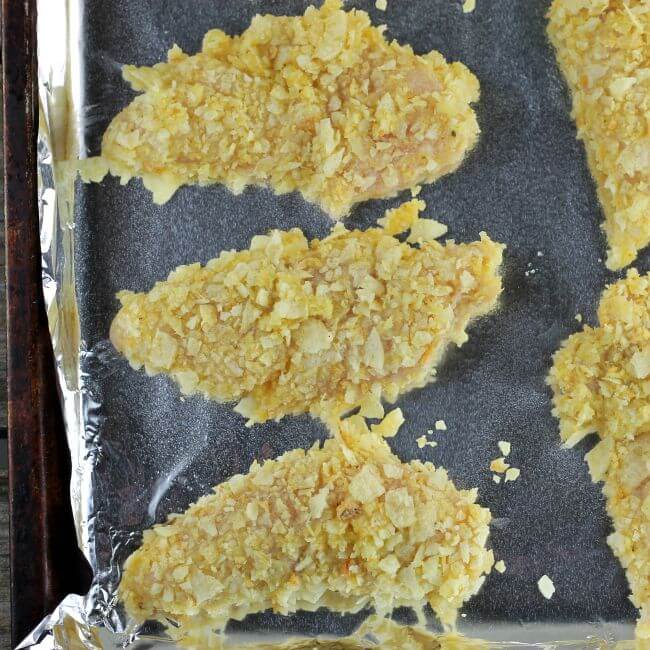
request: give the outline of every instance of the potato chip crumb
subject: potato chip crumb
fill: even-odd
[[[386,11],[387,7],[387,0],[376,0],[375,4],[376,8],[382,11]]]
[[[389,438],[394,437],[405,420],[402,412],[400,408],[395,408],[383,419],[381,423],[371,425],[371,430],[372,432],[385,438]]]
[[[437,221],[430,219],[417,219],[411,228],[410,233],[407,239],[408,243],[421,243],[433,241],[445,235],[448,230],[447,226]]]
[[[500,560],[495,563],[494,567],[496,571],[502,574],[506,571],[506,565],[504,561]]]
[[[493,474],[492,477],[494,483],[499,484],[501,483],[501,479],[502,480],[500,476],[496,474]]]
[[[547,575],[543,575],[537,582],[538,588],[541,594],[547,599],[551,599],[555,591],[555,587],[551,579]]]
[[[421,185],[417,185],[412,187],[411,186],[410,191],[411,195],[413,198],[417,197],[420,193],[422,189]]]
[[[432,429],[427,429],[427,433],[428,435],[432,435],[434,432],[434,430]]]
[[[576,123],[578,136],[584,143],[590,168],[596,182],[605,217],[604,227],[610,248],[606,263],[608,269],[615,270],[628,266],[650,242],[650,140],[647,127],[647,117],[650,112],[650,79],[647,38],[650,31],[650,15],[647,0],[627,0],[620,2],[601,0],[554,0],[549,11],[549,36],[556,49],[558,61],[573,95],[573,116]]]
[[[284,616],[299,610],[315,611],[326,605],[331,611],[350,612],[372,606],[380,617],[403,605],[418,609],[429,603],[443,624],[453,626],[459,607],[477,591],[494,564],[493,552],[485,547],[489,532],[490,511],[476,504],[476,490],[457,490],[443,469],[418,461],[402,464],[382,437],[370,433],[357,415],[340,422],[332,438],[307,450],[293,450],[276,459],[253,464],[247,476],[238,475],[223,483],[184,512],[144,532],[142,545],[126,560],[118,593],[128,612],[136,621],[155,619],[166,625],[172,619],[179,627],[173,631],[180,638],[185,630],[195,629],[198,621],[210,621],[210,629],[222,629],[229,619],[269,609]]]
[[[476,6],[476,0],[464,0],[463,7],[463,12],[465,13],[469,13],[473,12]]]
[[[511,443],[507,441],[498,441],[498,445],[499,449],[503,455],[505,457],[509,455],[511,450]]]
[[[430,383],[443,351],[449,344],[463,345],[470,321],[494,308],[502,288],[499,270],[503,248],[483,235],[480,241],[468,244],[430,242],[416,248],[393,237],[380,228],[351,232],[339,223],[326,238],[309,242],[298,228],[255,236],[247,250],[226,252],[205,264],[180,266],[147,293],[119,292],[122,307],[111,325],[110,339],[136,370],[143,367],[149,375],[166,374],[177,382],[183,394],[199,394],[219,402],[238,401],[236,410],[250,425],[291,414],[310,413],[317,417],[337,416],[361,406],[365,417],[382,417],[382,398],[393,403],[401,393]],[[413,201],[408,209],[417,212],[419,201]],[[381,425],[387,427],[396,413]],[[468,284],[464,276],[471,275],[473,282]]]
[[[416,439],[416,442],[419,448],[422,449],[426,446],[427,442],[427,439],[425,435],[423,435]]]
[[[515,481],[519,478],[520,474],[520,469],[512,467],[509,467],[505,472],[505,482],[509,482]]]
[[[436,421],[434,426],[437,431],[445,431],[447,430],[447,426],[444,420],[441,419]]]
[[[492,460],[490,464],[490,470],[497,473],[502,473],[506,471],[510,466],[505,461],[505,457],[499,457],[499,458]]]
[[[575,319],[578,323],[582,323],[583,319],[582,315],[579,313],[578,312],[575,316]]]
[[[102,165],[123,179],[141,177],[158,202],[167,201],[181,185],[222,183],[238,195],[249,185],[270,186],[278,195],[298,190],[307,200],[318,204],[336,220],[347,215],[354,204],[374,198],[387,198],[421,183],[430,183],[456,170],[477,142],[480,130],[471,105],[479,99],[479,82],[462,63],[449,63],[436,51],[417,56],[410,46],[387,40],[383,27],[373,25],[367,12],[358,9],[344,10],[342,0],[326,0],[320,8],[308,7],[302,16],[257,15],[242,35],[230,36],[217,28],[205,34],[201,52],[190,56],[174,46],[166,61],[151,67],[124,66],[123,76],[139,94],[111,123],[102,138]],[[96,169],[85,177],[95,180],[99,174]],[[386,0],[379,0],[377,7],[385,10]]]
[[[387,234],[394,235],[400,234],[411,229],[414,224],[418,221],[419,215],[426,207],[426,203],[421,200],[413,199],[402,204],[396,208],[387,210],[384,217],[378,219],[378,224],[385,230]]]

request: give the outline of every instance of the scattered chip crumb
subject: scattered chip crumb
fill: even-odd
[[[376,0],[375,4],[376,8],[382,11],[386,11],[387,7],[387,0]]]
[[[520,469],[512,467],[511,467],[506,470],[505,475],[505,482],[511,481],[510,482],[514,481],[518,479],[520,475]]]
[[[490,464],[490,470],[497,473],[502,473],[506,471],[510,466],[510,465],[506,463],[504,457],[499,457],[499,458],[492,460]]]
[[[537,256],[539,257],[543,257],[543,253],[540,249],[540,251],[537,251]]]
[[[511,450],[511,443],[507,441],[498,441],[498,446],[500,450],[504,457],[509,455],[509,454]]]
[[[468,13],[473,12],[476,6],[476,0],[465,0],[463,6],[463,11],[464,13]]]
[[[503,574],[506,570],[506,565],[504,561],[500,560],[496,562],[494,567],[496,571]]]
[[[583,318],[581,314],[579,313],[578,313],[575,315],[575,319],[578,323],[582,323]]]
[[[434,433],[434,430],[432,429],[428,429],[427,431],[427,435],[428,434],[430,435]]]
[[[444,224],[432,219],[424,219],[418,218],[412,226],[406,242],[422,244],[421,243],[433,241],[445,235],[448,231],[448,227]]]
[[[492,478],[495,484],[500,484],[501,480],[501,477],[498,475],[493,473]]]
[[[417,446],[421,449],[425,447],[427,443],[427,439],[425,435],[423,435],[416,439]]]
[[[538,588],[541,594],[547,599],[551,599],[555,591],[555,587],[553,581],[545,574],[537,581]]]
[[[423,188],[419,185],[413,186],[415,187],[410,188],[411,195],[413,198],[417,197],[420,193],[422,189]]]
[[[438,431],[445,431],[447,430],[447,426],[444,420],[440,419],[442,420],[437,420],[435,423],[435,429]]]

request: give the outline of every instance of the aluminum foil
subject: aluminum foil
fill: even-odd
[[[577,328],[576,313],[592,324],[604,284],[617,278],[603,266],[605,244],[599,227],[602,217],[581,144],[576,142],[568,95],[545,35],[546,0],[478,0],[476,11],[464,15],[457,0],[389,0],[388,11],[379,12],[370,1],[350,0],[348,5],[368,9],[375,23],[387,23],[389,36],[412,45],[417,53],[438,49],[450,60],[461,60],[480,78],[482,95],[477,107],[482,133],[479,145],[459,171],[422,190],[430,215],[449,225],[449,236],[467,242],[484,230],[507,246],[501,309],[471,328],[469,343],[448,353],[436,383],[403,396],[398,403],[408,419],[392,446],[404,462],[417,457],[445,466],[458,487],[478,487],[481,501],[496,517],[489,543],[509,570],[489,577],[482,591],[465,606],[459,631],[502,647],[512,642],[555,648],[556,642],[578,639],[573,648],[632,638],[634,613],[623,572],[604,541],[610,529],[599,487],[591,484],[582,455],[594,441],[585,441],[572,451],[561,449],[545,380],[552,352]],[[74,160],[98,153],[101,135],[113,116],[134,97],[119,73],[123,63],[154,64],[174,42],[192,54],[199,49],[202,36],[211,27],[239,34],[255,13],[302,14],[307,0],[38,0],[38,22],[40,125],[38,148],[43,283],[73,469],[70,491],[79,545],[95,572],[92,588],[85,597],[71,595],[18,647],[25,648],[68,648],[169,647],[169,638],[159,625],[137,630],[125,616],[115,596],[123,562],[139,544],[142,530],[187,507],[216,484],[249,467],[251,462],[309,445],[326,434],[319,423],[305,416],[248,428],[230,406],[214,404],[197,397],[182,399],[170,380],[134,372],[107,342],[109,325],[119,306],[113,295],[120,289],[146,290],[179,264],[211,259],[224,249],[247,247],[250,237],[273,228],[301,227],[310,237],[326,235],[331,225],[327,216],[295,194],[278,197],[258,187],[236,197],[220,186],[182,188],[166,206],[155,206],[138,180],[121,187],[114,177],[89,186],[75,179]],[[345,616],[322,611],[285,617],[264,613],[228,627],[230,638],[276,640],[293,636],[349,636],[369,612]],[[523,473],[515,484],[495,486],[487,467],[501,439],[512,441],[511,460]],[[358,205],[347,223],[351,227],[368,228],[396,199]],[[449,425],[435,449],[418,449],[415,439],[442,417]],[[542,574],[551,576],[558,591],[550,602],[541,597],[535,583]],[[399,610],[396,620],[413,624],[413,614]],[[636,263],[639,270],[649,270],[648,252]]]

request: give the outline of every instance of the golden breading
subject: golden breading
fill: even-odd
[[[600,326],[595,328],[586,326],[583,331],[570,337],[555,355],[549,380],[554,392],[554,414],[559,418],[561,438],[572,445],[588,434],[596,432],[603,437],[630,438],[650,431],[650,275],[640,276],[636,270],[630,270],[626,278],[608,287],[603,294],[598,311]]]
[[[296,190],[337,218],[344,216],[355,203],[372,198],[388,197],[420,183],[429,183],[455,170],[478,139],[479,128],[471,104],[479,99],[479,82],[462,63],[448,64],[437,51],[416,57],[410,46],[385,41],[384,28],[372,26],[368,14],[359,10],[343,11],[341,0],[327,0],[320,9],[312,7],[298,17],[256,16],[242,36],[231,37],[216,29],[205,34],[202,51],[190,57],[175,46],[169,53],[168,62],[141,68],[125,66],[123,75],[140,95],[112,121],[104,136],[101,157],[81,164],[85,180],[98,180],[109,170],[125,182],[133,176],[141,177],[158,202],[164,202],[183,184],[223,183],[237,194],[250,184],[267,185],[279,194]]]
[[[167,522],[145,532],[142,546],[127,559],[118,593],[130,615],[137,620],[155,619],[195,628],[198,621],[209,622],[212,629],[223,628],[227,621],[270,609],[281,614],[324,607],[340,612],[354,612],[371,605],[381,615],[403,605],[420,609],[429,603],[443,624],[452,625],[462,604],[479,590],[494,561],[492,551],[485,549],[491,518],[490,511],[476,504],[477,490],[457,490],[443,469],[417,460],[402,464],[381,436],[369,430],[360,415],[339,423],[335,436],[307,451],[296,449],[261,465],[255,462],[247,475],[235,475],[181,514],[170,516]],[[400,413],[384,433],[394,436],[402,419]]]
[[[630,441],[616,441],[610,446],[607,439],[598,444],[606,446],[604,452],[596,451],[597,466],[607,466],[606,472],[602,477],[604,484],[603,491],[607,500],[607,510],[613,522],[615,532],[608,537],[608,543],[624,567],[631,590],[631,601],[641,611],[636,631],[637,638],[645,640],[650,644],[650,433],[646,433]]]
[[[584,331],[570,337],[555,355],[549,379],[554,395],[554,414],[559,418],[561,438],[571,447],[588,433],[597,432],[602,440],[586,456],[593,481],[603,480],[608,512],[616,530],[607,540],[626,570],[632,593],[631,600],[642,612],[636,631],[639,638],[650,640],[650,275],[640,276],[636,270],[630,270],[626,278],[608,287],[604,293],[599,308],[599,328],[585,327]]]
[[[579,136],[584,142],[589,165],[596,182],[605,217],[604,227],[610,247],[607,260],[608,269],[619,269],[631,263],[650,240],[650,3],[646,0],[554,0],[550,9],[548,33],[556,49],[558,61],[573,94],[573,113]]]
[[[176,381],[184,394],[199,394],[222,402],[240,400],[236,410],[254,423],[305,412],[338,415],[360,405],[367,417],[382,417],[381,398],[394,401],[399,394],[432,381],[439,358],[450,343],[460,345],[468,339],[465,330],[471,320],[493,309],[502,288],[499,273],[503,247],[482,234],[480,241],[467,244],[424,242],[419,248],[402,243],[381,228],[349,232],[339,223],[326,239],[308,241],[299,229],[253,237],[249,250],[225,252],[202,268],[198,263],[178,268],[148,293],[119,292],[122,307],[111,326],[111,341],[136,369],[143,366],[148,374],[166,373]],[[386,216],[386,222],[394,225],[396,213],[415,213],[424,203],[415,200]]]

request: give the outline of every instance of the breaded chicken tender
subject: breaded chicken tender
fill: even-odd
[[[443,469],[418,461],[401,463],[378,432],[369,430],[360,415],[340,422],[333,437],[307,451],[295,450],[260,465],[255,461],[247,475],[235,475],[181,514],[170,516],[167,522],[145,532],[142,546],[127,559],[118,593],[130,615],[137,621],[155,619],[194,629],[199,621],[218,630],[229,621],[269,609],[282,614],[325,607],[338,612],[353,612],[371,606],[381,615],[403,605],[420,609],[429,603],[443,624],[452,625],[462,604],[478,591],[493,564],[493,553],[484,546],[489,535],[490,511],[476,504],[477,490],[457,490]],[[379,426],[385,435],[395,435],[402,418],[400,414]]]
[[[607,260],[608,269],[620,269],[630,264],[650,241],[650,45],[650,3],[646,0],[554,0],[550,8],[548,33],[556,49],[558,60],[573,95],[573,114],[580,139],[584,142],[590,168],[598,188],[598,193],[605,215],[604,227],[610,247]]]
[[[630,270],[626,278],[608,287],[602,297],[598,313],[600,325],[569,337],[555,356],[549,379],[554,395],[554,414],[560,419],[560,435],[569,447],[590,433],[597,432],[602,440],[586,456],[594,482],[603,480],[608,512],[616,530],[607,540],[626,570],[632,593],[631,600],[642,612],[637,631],[638,638],[650,640],[650,275],[640,276],[636,270]]]
[[[554,393],[554,413],[559,419],[562,440],[572,445],[588,434],[596,432],[603,438],[630,439],[650,431],[650,274],[641,275],[634,269],[629,271],[626,278],[611,285],[604,291],[598,310],[599,326],[595,328],[586,326],[582,332],[572,335],[555,355],[549,381]]]
[[[140,176],[159,204],[169,199],[180,185],[222,183],[237,194],[251,184],[269,186],[278,194],[297,190],[337,219],[347,214],[355,203],[372,198],[388,197],[421,183],[429,183],[455,170],[478,139],[479,129],[471,104],[479,99],[479,82],[462,63],[448,64],[437,51],[417,57],[409,46],[386,41],[383,27],[372,26],[368,14],[359,10],[343,11],[341,0],[327,0],[320,9],[309,7],[303,16],[282,17],[257,15],[243,35],[232,37],[217,29],[206,33],[201,52],[190,57],[175,46],[169,53],[168,62],[149,67],[124,66],[124,77],[140,95],[112,121],[103,138],[101,158],[82,162],[82,175],[87,180],[99,180],[108,170],[125,181]]]
[[[200,394],[220,402],[238,401],[237,411],[254,423],[306,412],[322,417],[339,415],[359,406],[367,417],[382,417],[381,398],[393,402],[399,394],[432,381],[436,366],[448,344],[462,345],[467,339],[466,329],[470,321],[494,308],[502,287],[498,272],[504,247],[482,234],[480,241],[464,244],[424,241],[418,248],[401,242],[382,228],[350,232],[338,223],[326,239],[308,241],[299,229],[253,237],[249,250],[225,252],[202,268],[198,263],[178,268],[148,293],[119,292],[122,307],[111,325],[110,339],[135,369],[143,367],[149,375],[164,373],[177,381],[183,394]],[[408,225],[419,232],[417,213],[425,204],[414,200],[390,212],[383,221],[390,232]]]

